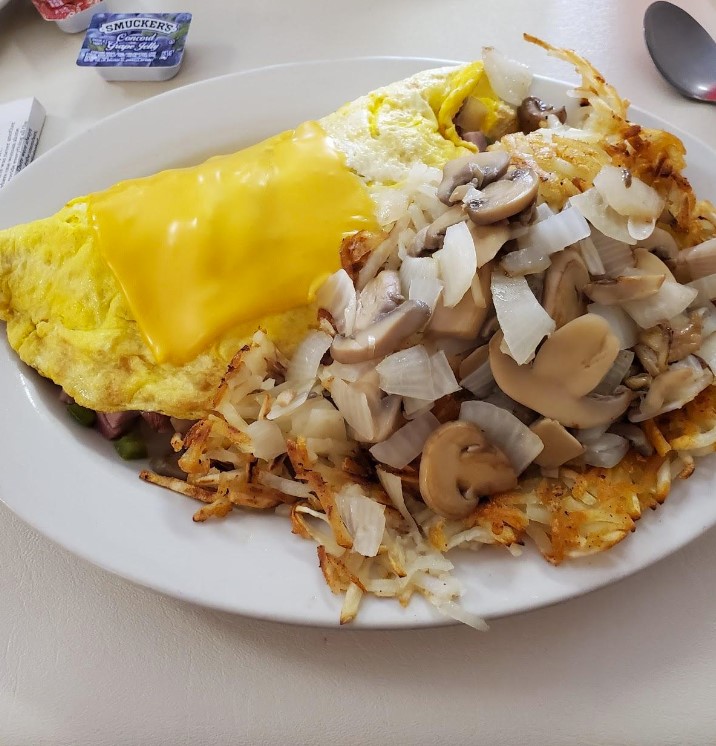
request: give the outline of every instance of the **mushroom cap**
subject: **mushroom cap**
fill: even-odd
[[[494,335],[490,343],[490,364],[495,381],[504,393],[547,418],[555,419],[566,427],[589,428],[614,422],[627,409],[633,394],[627,390],[608,396],[589,395],[610,369],[620,349],[620,344],[606,320],[593,314],[587,314],[571,321],[556,331],[543,343],[531,365],[521,365],[500,349],[503,337],[501,332]]]
[[[334,338],[331,348],[331,354],[334,360],[341,363],[358,363],[387,355],[395,351],[402,342],[425,325],[430,318],[431,309],[425,302],[409,299],[364,329],[357,331],[352,338],[338,335]]]
[[[437,190],[437,198],[447,206],[453,203],[452,195],[456,187],[472,182],[477,188],[481,187],[502,177],[507,171],[510,161],[510,156],[506,151],[497,151],[481,152],[467,155],[447,162],[443,169],[443,178]]]
[[[539,179],[533,170],[529,168],[514,168],[501,179],[493,182],[484,187],[479,196],[466,203],[466,211],[471,220],[478,225],[488,225],[510,217],[519,213],[528,208],[537,196],[539,184]]]
[[[575,248],[568,248],[554,255],[550,266],[546,272],[542,302],[545,309],[555,322],[558,329],[574,319],[583,315],[586,311],[586,303],[582,294],[584,287],[590,282],[590,275],[581,254]]]
[[[443,517],[455,519],[464,518],[474,510],[480,496],[499,493],[517,486],[517,476],[504,453],[489,443],[480,429],[472,423],[457,420],[443,424],[428,437],[422,452],[419,474],[420,491],[424,501],[432,510]]]
[[[552,114],[556,116],[563,125],[566,120],[566,110],[564,106],[557,108],[548,104],[536,97],[531,96],[524,99],[517,110],[518,123],[521,131],[527,134],[540,128],[542,123],[546,121],[548,115]]]

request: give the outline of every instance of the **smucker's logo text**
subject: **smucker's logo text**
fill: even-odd
[[[99,28],[100,32],[110,34],[131,31],[142,31],[146,30],[166,34],[171,34],[176,33],[178,29],[178,25],[174,23],[150,17],[136,17],[132,18],[120,19],[103,24]]]

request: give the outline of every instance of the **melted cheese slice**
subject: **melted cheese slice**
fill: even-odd
[[[339,267],[340,241],[357,231],[375,229],[374,205],[362,181],[348,167],[318,123],[310,122],[232,155],[216,157],[196,167],[166,171],[146,178],[126,181],[86,199],[101,251],[120,284],[139,327],[157,361],[181,364],[193,358],[224,333],[239,324],[306,305],[319,282]]]

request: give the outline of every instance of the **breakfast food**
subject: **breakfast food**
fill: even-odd
[[[397,598],[403,605],[419,592],[445,614],[482,628],[482,621],[462,610],[448,550],[500,544],[516,555],[529,539],[552,564],[606,550],[626,537],[643,511],[664,502],[674,478],[690,476],[698,457],[716,444],[716,400],[712,386],[716,359],[716,216],[710,204],[698,201],[683,175],[684,148],[675,136],[629,122],[626,102],[582,58],[530,38],[575,66],[583,79],[569,110],[530,95],[531,73],[489,48],[480,62],[426,72],[372,93],[326,117],[220,161],[125,184],[69,205],[61,220],[75,220],[97,266],[92,285],[105,287],[116,309],[115,343],[99,362],[101,343],[89,334],[94,354],[66,362],[67,382],[84,381],[88,366],[109,366],[120,352],[122,389],[113,406],[200,419],[171,438],[176,460],[141,477],[203,502],[194,520],[225,516],[237,506],[289,514],[293,533],[317,543],[318,563],[331,590],[344,596],[340,622],[352,621],[364,595]],[[184,212],[208,226],[198,195],[224,220],[219,231],[189,229],[175,241],[167,230]],[[246,209],[236,219],[226,205],[277,205],[269,228]],[[186,268],[168,263],[165,242],[190,258],[208,253],[209,259]],[[236,235],[248,236],[247,250],[216,266],[217,250],[229,251]],[[17,349],[36,362],[45,343],[23,348],[37,331],[26,324]],[[23,262],[32,225],[7,235]],[[196,387],[192,405],[177,409],[177,380]],[[95,409],[83,383],[75,390],[57,378],[73,397]],[[266,293],[260,282],[270,276],[278,292]],[[202,380],[195,365],[201,357],[209,372]],[[160,291],[154,285],[164,271],[169,281]],[[95,385],[91,395],[105,397],[105,387]],[[276,253],[254,251],[267,241]],[[137,376],[137,356],[149,383]],[[137,263],[150,270],[135,278]]]

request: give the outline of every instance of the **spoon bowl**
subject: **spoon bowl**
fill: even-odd
[[[659,0],[648,7],[644,19],[644,32],[647,48],[658,70],[665,79],[685,97],[702,102],[716,103],[716,42],[700,24],[689,14],[678,6],[663,0]]]

